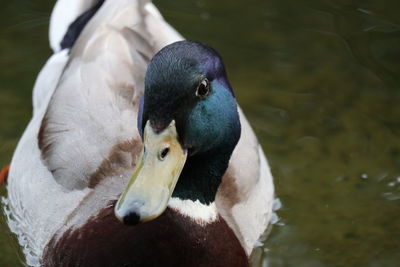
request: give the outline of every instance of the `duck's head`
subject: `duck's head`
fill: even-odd
[[[145,93],[139,109],[138,127],[143,139],[144,148],[134,173],[126,189],[116,204],[115,213],[120,220],[127,224],[134,224],[151,220],[157,217],[166,209],[171,196],[184,200],[188,199],[206,204],[213,202],[222,177],[228,166],[230,156],[239,139],[241,130],[236,101],[231,87],[228,81],[223,63],[217,52],[208,46],[196,42],[180,41],[167,46],[157,53],[151,61],[146,72],[145,83]]]

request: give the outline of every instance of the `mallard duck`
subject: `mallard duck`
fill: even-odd
[[[248,266],[248,258],[262,233],[270,222],[274,192],[271,173],[263,152],[248,122],[238,106],[221,58],[213,48],[197,42],[186,41],[164,20],[154,5],[149,1],[129,0],[86,1],[58,0],[51,16],[50,43],[54,52],[39,74],[33,92],[33,116],[18,145],[12,160],[8,178],[8,193],[5,208],[10,228],[17,236],[29,266]]]

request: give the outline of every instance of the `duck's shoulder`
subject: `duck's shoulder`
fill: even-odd
[[[242,245],[248,255],[250,255],[258,240],[262,234],[266,231],[271,219],[273,202],[275,197],[273,179],[270,168],[263,151],[248,121],[240,108],[238,108],[242,128],[240,139],[233,153],[227,170],[217,193],[216,202],[219,212],[235,233]]]
[[[103,209],[79,228],[72,228],[59,237],[54,237],[47,245],[43,259],[43,266],[72,266],[78,262],[80,266],[136,266],[233,266],[248,266],[247,257],[234,233],[225,222],[223,218],[219,216],[206,223],[202,223],[187,216],[172,208],[168,208],[160,217],[152,221],[134,226],[124,226],[115,218],[112,206]]]
[[[38,137],[41,156],[46,166],[52,173],[56,181],[68,190],[81,189],[92,185],[92,178],[116,155],[116,150],[128,142],[140,145],[136,122],[139,99],[143,93],[143,82],[147,63],[161,45],[168,41],[179,38],[179,34],[175,34],[148,1],[119,1],[99,1],[90,9],[77,18],[69,27],[65,36],[74,35],[70,38],[74,43],[69,53],[68,61],[60,77],[55,90],[48,104],[46,113],[42,121]],[[91,17],[83,25],[77,23],[92,10]],[[54,11],[55,16],[61,5],[57,5]],[[121,150],[117,154],[123,154],[127,151]],[[165,30],[171,34],[161,31]]]

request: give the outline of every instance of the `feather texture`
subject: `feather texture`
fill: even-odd
[[[12,160],[9,176],[6,212],[11,230],[16,233],[27,257],[28,265],[39,266],[44,247],[55,236],[60,236],[68,229],[78,227],[105,207],[121,193],[136,163],[136,157],[141,145],[136,125],[139,99],[143,92],[143,80],[148,60],[161,48],[182,38],[163,18],[151,2],[138,0],[120,0],[106,1],[84,28],[71,51],[60,51],[60,43],[70,23],[95,4],[95,1],[59,0],[53,11],[50,28],[50,43],[55,53],[48,61],[38,76],[33,92],[33,117],[19,143]],[[235,233],[248,255],[259,237],[265,230],[270,220],[274,191],[271,175],[268,164],[253,132],[241,110],[239,109],[242,131],[241,138],[231,158],[229,167],[217,194],[216,205],[218,211]]]

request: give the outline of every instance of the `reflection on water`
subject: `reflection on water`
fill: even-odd
[[[187,0],[161,1],[156,2],[167,19],[188,38],[205,42],[213,46],[222,54],[239,101],[255,129],[269,159],[275,179],[278,194],[283,206],[279,212],[280,224],[273,227],[264,250],[264,266],[397,266],[400,261],[400,102],[400,18],[398,14],[400,3],[394,0],[377,1],[335,0],[267,0],[233,1]],[[51,9],[51,3],[43,0],[38,1],[18,0],[7,4],[1,9],[0,46],[2,52],[0,81],[0,165],[8,162],[18,139],[31,114],[30,91],[37,73],[49,54],[45,22]],[[20,266],[15,247],[6,229],[2,224],[0,239],[0,266]]]

